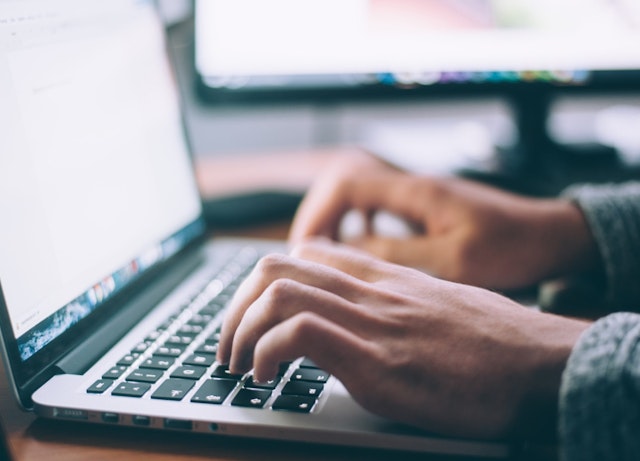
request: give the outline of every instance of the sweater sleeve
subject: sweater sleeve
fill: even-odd
[[[640,460],[640,315],[629,313],[616,313],[600,319],[583,333],[573,349],[562,377],[559,401],[559,416],[560,456],[563,461],[611,461]]]
[[[582,210],[601,254],[606,278],[606,304],[618,310],[629,309],[636,310],[640,305],[640,242],[640,182],[631,182],[615,185],[586,185],[570,187],[562,195],[574,201]]]

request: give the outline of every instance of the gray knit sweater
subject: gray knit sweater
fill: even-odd
[[[559,424],[561,459],[568,461],[640,460],[640,314],[616,313],[598,320],[580,337],[572,352],[562,378],[559,406]],[[627,310],[640,311],[640,183],[629,183],[621,185],[571,187],[565,194],[576,202],[584,212],[601,254],[606,276],[607,304],[620,311]]]

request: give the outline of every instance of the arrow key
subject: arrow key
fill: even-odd
[[[137,397],[141,397],[150,389],[151,385],[146,383],[128,382],[122,382],[112,391],[112,395],[120,396]]]

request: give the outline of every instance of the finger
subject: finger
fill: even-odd
[[[294,219],[289,237],[290,242],[297,243],[310,236],[325,236],[333,239],[337,238],[340,222],[345,213],[352,208],[360,209],[366,214],[383,209],[417,222],[422,218],[415,202],[414,182],[409,180],[410,176],[394,171],[386,171],[372,176],[368,175],[361,177],[339,177],[320,182],[310,190],[302,202]]]
[[[322,179],[315,183],[307,193],[296,211],[289,235],[289,242],[296,243],[309,236],[322,236],[337,239],[341,220],[350,207],[348,192],[346,190],[346,180],[339,178],[334,178],[329,180]]]
[[[347,325],[356,330],[368,329],[373,322],[370,321],[375,314],[370,309],[365,309],[332,293],[291,280],[280,279],[273,283],[246,311],[234,334],[232,345],[231,358],[229,364],[231,371],[235,373],[244,373],[250,369],[253,359],[253,352],[258,339],[276,325],[303,312],[309,312],[322,317],[334,323],[341,325]]]
[[[412,267],[419,267],[424,269],[435,270],[441,265],[444,256],[443,252],[447,247],[445,242],[441,239],[425,236],[406,238],[401,239],[375,236],[370,236],[351,240],[347,243],[370,254],[395,264]]]
[[[321,368],[334,375],[349,387],[351,382],[359,376],[366,376],[360,369],[364,357],[372,355],[372,345],[352,332],[313,313],[305,312],[292,317],[270,329],[261,337],[256,346],[254,356],[254,377],[259,381],[266,381],[275,377],[280,362],[294,359],[301,356],[305,356],[311,359]]]
[[[256,267],[244,282],[239,287],[227,310],[223,324],[217,358],[222,363],[228,363],[234,334],[245,312],[274,281],[280,279],[289,279],[324,290],[332,292],[345,299],[354,299],[363,289],[363,282],[355,277],[328,266],[305,260],[284,255],[269,255],[259,261]]]
[[[310,261],[339,270],[367,283],[373,283],[380,279],[388,276],[390,272],[404,270],[395,266],[391,266],[386,262],[361,249],[355,248],[349,245],[333,242],[327,239],[318,238],[314,238],[297,245],[291,250],[291,255],[305,260]]]

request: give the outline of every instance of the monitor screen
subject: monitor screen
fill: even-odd
[[[635,0],[305,0],[198,0],[196,6],[196,67],[206,87],[218,91],[320,89],[395,88],[399,89],[505,83],[540,82],[561,85],[584,85],[603,72],[640,70],[640,4]]]

